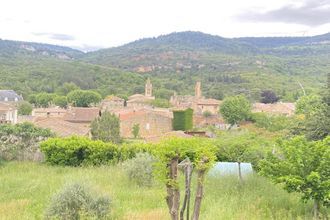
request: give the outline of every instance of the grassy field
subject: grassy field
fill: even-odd
[[[64,184],[82,182],[92,187],[96,191],[110,196],[112,201],[111,219],[129,219],[140,220],[169,219],[165,201],[165,190],[163,185],[156,182],[152,188],[142,188],[137,186],[129,181],[120,166],[76,168],[68,167],[53,167],[48,165],[28,162],[11,162],[0,165],[0,219],[42,219],[46,208],[53,194],[59,191]],[[251,176],[245,180],[244,184],[240,185],[236,177],[208,177],[205,188],[205,197],[202,203],[201,220],[226,219],[312,219],[312,203],[302,204],[297,194],[289,194],[263,178],[256,176]]]

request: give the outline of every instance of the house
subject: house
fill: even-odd
[[[101,110],[104,111],[111,111],[113,109],[117,109],[124,108],[126,105],[126,101],[123,99],[116,96],[107,96],[101,103]]]
[[[0,90],[0,102],[18,102],[23,100],[23,97],[22,96],[17,94],[15,91],[11,90]]]
[[[67,111],[63,118],[64,121],[66,121],[74,123],[91,123],[93,120],[101,115],[101,112],[99,108],[93,107],[88,108],[80,107],[73,107]]]
[[[172,131],[172,123],[173,115],[171,111],[167,110],[157,110],[145,108],[139,109],[126,109],[119,111],[113,113],[118,116],[120,120],[120,133],[122,137],[128,138],[133,137],[132,131],[134,124],[138,124],[140,129],[139,132],[140,137],[144,138],[154,136],[159,136],[165,133]]]
[[[32,110],[32,116],[35,117],[48,117],[63,118],[64,116],[67,112],[67,110],[62,108],[55,107],[53,108],[36,108]]]
[[[295,105],[294,103],[290,103],[278,102],[276,103],[267,104],[261,103],[257,103],[253,104],[252,112],[259,113],[257,112],[262,112],[270,114],[279,114],[289,116],[293,115],[295,111]]]
[[[149,77],[145,85],[145,94],[135,94],[129,97],[128,96],[127,107],[136,108],[147,106],[151,106],[151,102],[156,99],[154,98],[156,97],[152,96],[152,85],[150,80]]]
[[[46,110],[39,114],[34,117],[33,122],[36,126],[50,129],[58,135],[63,137],[68,136],[74,135],[85,136],[89,135],[90,131],[90,124],[95,118],[99,117],[100,113],[99,108],[87,108],[73,107],[63,111],[59,111],[59,109]],[[50,112],[50,114],[45,114],[45,112]]]
[[[208,112],[213,115],[218,115],[219,109],[219,107],[221,103],[219,100],[213,99],[209,99],[202,96],[201,88],[201,84],[200,82],[196,82],[195,89],[195,95],[193,96],[188,95],[184,96],[182,96],[174,94],[170,99],[170,104],[175,107],[173,108],[179,109],[190,108],[194,110],[194,114],[198,114],[202,115],[203,113]]]
[[[0,105],[0,123],[5,123],[16,124],[17,122],[17,108],[13,105],[5,102],[1,102]]]

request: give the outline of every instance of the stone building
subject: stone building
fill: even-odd
[[[253,104],[252,111],[253,112],[261,112],[269,114],[277,114],[289,116],[293,115],[295,111],[295,104],[293,103],[288,103],[279,102],[275,103],[266,104],[262,103],[257,103]]]
[[[67,112],[67,110],[62,108],[55,107],[53,108],[36,108],[32,110],[32,116],[35,117],[51,117],[60,118],[64,117],[64,116]]]
[[[5,123],[16,124],[17,122],[17,109],[14,105],[8,104],[10,103],[1,102],[0,105],[0,123]]]
[[[126,105],[126,101],[123,99],[116,96],[108,96],[102,101],[100,106],[102,111],[111,111],[113,109],[120,109],[125,107]]]
[[[149,78],[148,78],[145,85],[145,94],[135,94],[129,97],[128,96],[127,107],[136,108],[147,106],[151,106],[151,102],[156,98],[153,96],[152,95],[152,84]]]
[[[133,137],[132,131],[134,124],[138,124],[140,129],[139,133],[140,137],[144,138],[156,136],[159,136],[167,132],[172,131],[172,124],[173,114],[169,109],[165,109],[140,108],[142,109],[124,109],[113,113],[118,116],[120,120],[120,132],[122,137],[128,138]]]
[[[213,115],[218,115],[219,109],[220,101],[215,99],[209,99],[202,96],[201,86],[201,82],[196,82],[195,89],[195,95],[193,96],[188,95],[184,96],[174,94],[171,98],[170,100],[170,104],[176,108],[184,109],[186,108],[190,108],[194,110],[194,114],[203,114],[204,112],[208,112]]]

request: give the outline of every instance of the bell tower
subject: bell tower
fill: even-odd
[[[152,85],[150,79],[148,78],[145,85],[145,96],[148,97],[152,97]]]
[[[198,99],[202,97],[201,88],[201,82],[199,81],[197,81],[195,87],[195,98],[199,98]]]

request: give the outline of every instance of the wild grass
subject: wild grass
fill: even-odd
[[[151,187],[139,187],[135,184],[130,182],[120,166],[88,167],[56,167],[38,163],[26,162],[3,163],[0,167],[0,219],[43,219],[45,211],[50,202],[52,196],[68,183],[81,182],[88,184],[96,191],[109,196],[112,200],[111,219],[141,220],[150,219],[169,219],[165,199],[165,189],[162,183],[157,182]],[[205,220],[224,219],[308,219],[312,219],[312,203],[305,204],[300,201],[297,194],[289,194],[262,177],[251,176],[245,179],[244,184],[239,184],[237,177],[208,177],[205,186],[205,197],[202,203],[201,219]]]

